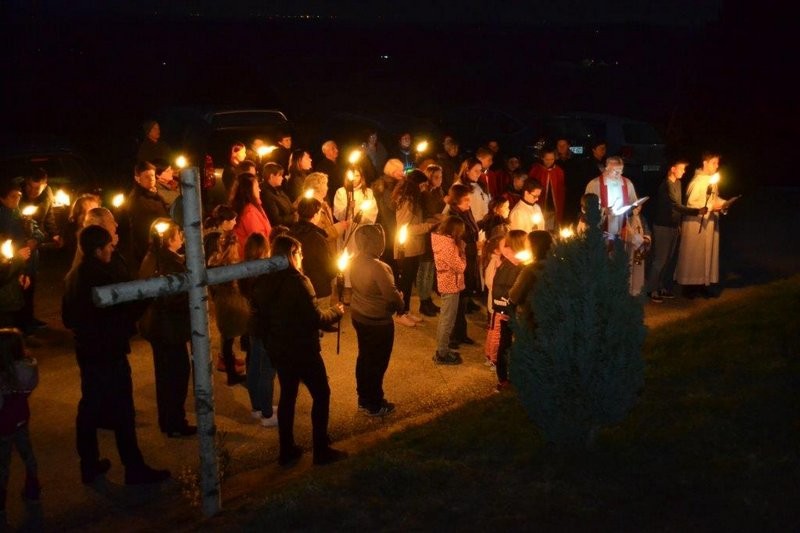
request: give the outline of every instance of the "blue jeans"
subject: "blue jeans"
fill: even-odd
[[[276,372],[267,353],[262,338],[250,336],[250,349],[247,360],[247,374],[246,383],[253,411],[261,411],[263,416],[269,418],[274,413],[272,408],[274,383]]]
[[[434,281],[434,264],[432,260],[426,259],[420,261],[416,281],[417,289],[420,301],[420,302],[431,299],[431,295]]]
[[[444,357],[449,352],[448,348],[450,337],[454,327],[459,306],[460,293],[445,293],[441,295],[441,309],[437,326],[437,356]]]

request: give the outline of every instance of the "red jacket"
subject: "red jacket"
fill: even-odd
[[[266,214],[262,208],[254,204],[248,204],[238,216],[234,232],[238,240],[240,259],[244,259],[244,248],[247,237],[251,234],[256,232],[261,233],[269,240],[271,230],[271,226]]]
[[[565,184],[564,171],[559,166],[555,165],[549,169],[536,162],[531,168],[528,175],[538,180],[542,186],[542,193],[539,202],[543,208],[548,205],[548,201],[547,197],[552,195],[552,200],[555,206],[556,218],[556,228],[561,225],[563,218],[565,199]]]
[[[504,194],[512,182],[511,174],[505,170],[501,169],[502,170],[489,170],[486,174],[487,190],[492,198],[496,198]]]

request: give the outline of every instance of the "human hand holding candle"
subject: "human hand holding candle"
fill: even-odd
[[[417,154],[422,154],[426,152],[429,146],[427,140],[423,140],[417,144],[416,149]]]
[[[404,251],[405,244],[408,238],[408,224],[404,224],[399,228],[397,238],[399,246],[399,250],[398,254],[400,259],[403,259],[405,250]]]
[[[531,217],[532,225],[532,230],[538,230],[540,229],[540,225],[542,221],[542,215],[538,212],[534,212]]]
[[[120,193],[117,194],[112,197],[112,205],[114,208],[118,208],[122,206],[125,200],[125,198],[124,194]]]

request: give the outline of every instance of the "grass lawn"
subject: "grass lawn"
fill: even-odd
[[[723,303],[690,318],[649,331],[645,347],[646,383],[641,401],[623,423],[600,433],[593,450],[576,452],[549,447],[528,420],[514,392],[467,405],[428,424],[401,432],[352,459],[324,469],[315,469],[279,491],[264,496],[255,510],[237,514],[236,525],[267,530],[549,530],[798,530],[800,520],[800,276],[753,289],[748,299]]]

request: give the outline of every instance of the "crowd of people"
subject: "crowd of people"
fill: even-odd
[[[633,182],[624,176],[624,159],[606,153],[604,142],[596,142],[587,158],[576,158],[566,139],[560,139],[526,170],[519,155],[504,154],[495,140],[465,155],[454,137],[445,137],[440,155],[430,156],[411,149],[411,134],[405,132],[389,150],[369,131],[358,156],[342,162],[334,140],[321,145],[323,157],[315,165],[309,149],[293,149],[291,135],[282,131],[266,161],[251,149],[243,142],[233,143],[221,180],[225,194],[211,194],[212,183],[204,193],[204,247],[209,268],[268,257],[285,256],[289,268],[255,278],[232,281],[209,288],[221,347],[215,368],[226,373],[228,386],[246,385],[254,418],[266,428],[278,426],[281,465],[293,465],[303,453],[294,440],[293,425],[299,383],[306,385],[312,397],[313,462],[326,465],[347,455],[332,447],[328,434],[330,392],[319,336],[335,330],[347,310],[357,336],[356,385],[359,411],[374,418],[390,415],[396,406],[384,396],[383,383],[392,353],[396,327],[417,328],[426,320],[437,319],[433,365],[461,365],[463,348],[480,342],[468,335],[466,315],[485,310],[484,363],[496,373],[498,393],[509,386],[508,359],[513,337],[509,321],[532,313],[528,297],[553,247],[565,228],[586,229],[581,207],[597,201],[602,211],[601,227],[607,240],[622,239],[629,257],[631,295],[643,293],[656,305],[672,297],[675,281],[691,296],[718,283],[719,216],[731,205],[718,196],[719,153],[705,153],[684,198],[680,182],[689,163],[681,159],[673,161],[655,199],[653,226],[644,219]],[[189,311],[185,293],[98,309],[90,298],[92,287],[185,272],[179,183],[169,164],[170,151],[158,140],[158,123],[148,122],[126,207],[129,258],[122,257],[114,214],[90,193],[75,199],[67,228],[59,228],[52,220],[52,196],[45,173],[35,172],[22,183],[0,183],[0,238],[14,243],[0,261],[0,386],[5,401],[0,412],[0,445],[18,447],[28,467],[27,494],[38,497],[38,480],[23,415],[9,407],[21,404],[36,384],[29,375],[35,364],[24,352],[24,337],[43,325],[32,313],[39,248],[47,243],[75,247],[75,258],[65,280],[62,315],[64,325],[73,331],[82,386],[76,428],[82,481],[90,484],[112,466],[99,454],[97,429],[113,429],[127,484],[150,483],[168,479],[170,472],[149,467],[137,445],[130,366],[130,339],[137,333],[149,342],[153,354],[159,429],[170,439],[197,433],[186,417],[185,406],[191,369]],[[35,214],[22,215],[22,201],[38,206]],[[275,376],[280,384],[279,401],[273,406]],[[415,289],[419,298],[414,310],[411,297]]]

